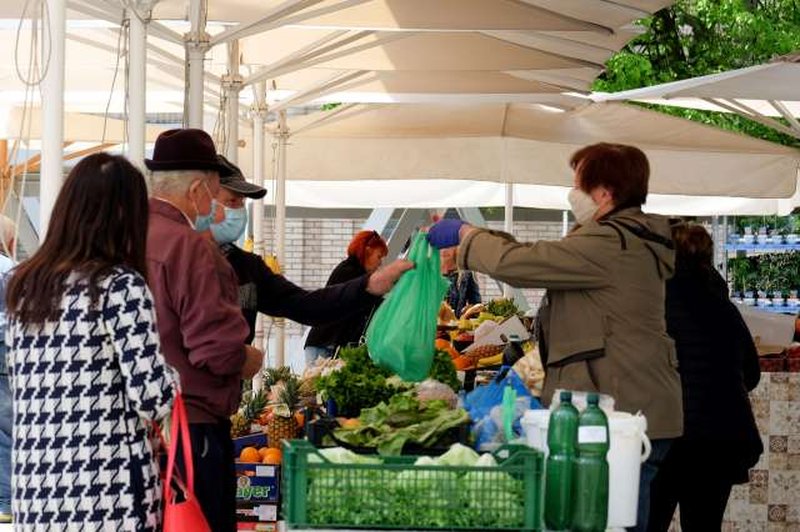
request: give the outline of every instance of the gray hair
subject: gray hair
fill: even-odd
[[[0,252],[7,253],[10,257],[13,253],[13,249],[12,251],[11,246],[16,237],[17,229],[15,222],[8,216],[0,214]]]
[[[148,187],[151,195],[173,196],[184,194],[189,188],[192,183],[197,180],[205,180],[209,179],[214,175],[215,171],[199,170],[172,170],[168,171],[152,171],[149,176],[148,183]]]

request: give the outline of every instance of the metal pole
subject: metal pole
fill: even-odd
[[[228,53],[228,74],[223,79],[223,87],[226,93],[227,107],[226,112],[227,131],[225,156],[234,164],[238,164],[239,120],[239,95],[242,85],[242,78],[239,73],[240,59],[240,49],[238,39],[227,43]]]
[[[285,243],[286,221],[286,184],[287,168],[286,163],[287,145],[289,133],[286,121],[286,112],[282,110],[279,114],[278,180],[276,180],[275,203],[276,258],[281,267],[285,269]],[[285,321],[281,318],[275,320],[276,330],[276,361],[278,367],[284,365],[285,335]]]
[[[260,186],[264,186],[264,163],[265,153],[264,122],[267,111],[265,101],[265,82],[259,82],[256,87],[253,108],[253,181]],[[264,199],[253,202],[253,233],[254,253],[260,256],[264,255]]]
[[[562,237],[564,237],[568,234],[569,230],[569,211],[564,210],[566,211],[562,211]]]
[[[128,138],[127,155],[133,164],[142,169],[144,168],[145,148],[146,96],[146,50],[147,28],[144,18],[145,14],[133,15],[130,19],[129,44],[129,69],[127,83],[127,90],[129,110],[128,117]]]
[[[49,11],[50,49],[50,58],[42,85],[42,133],[40,191],[40,241],[43,241],[47,231],[51,213],[60,189],[63,178],[64,107],[65,56],[66,38],[66,0],[46,0],[46,6]]]
[[[513,183],[505,183],[505,197],[504,220],[504,231],[509,234],[513,234],[513,225],[514,187]],[[507,284],[503,284],[503,297],[508,298],[512,297],[512,292],[513,288]]]
[[[253,182],[262,187],[264,183],[264,157],[265,153],[264,120],[266,115],[265,94],[265,82],[257,85],[252,111],[253,121]],[[264,254],[264,199],[253,201],[253,252],[261,258]],[[256,320],[254,344],[259,349],[265,349],[264,341],[265,339],[263,317],[259,312]],[[263,384],[260,373],[253,380],[253,390],[259,390]]]
[[[185,101],[187,125],[192,128],[203,128],[204,71],[205,54],[209,46],[209,37],[205,30],[207,9],[206,0],[191,0],[189,10],[191,29],[190,33],[185,36],[188,68],[188,102]]]

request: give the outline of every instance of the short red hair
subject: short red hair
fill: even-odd
[[[578,174],[580,188],[587,193],[599,186],[607,188],[611,193],[616,207],[639,207],[645,203],[648,192],[649,176],[650,170],[646,155],[639,149],[633,146],[607,143],[599,143],[582,148],[574,153],[570,160],[570,165]]]
[[[385,241],[377,231],[371,230],[364,230],[355,235],[348,246],[347,251],[347,255],[356,257],[362,266],[366,263],[365,262],[368,250],[379,250],[388,255],[388,247]]]

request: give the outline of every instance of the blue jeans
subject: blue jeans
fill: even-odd
[[[6,361],[6,345],[0,341],[0,513],[11,514],[11,477],[12,473],[11,458],[13,413],[12,404],[13,398],[11,393]]]
[[[664,461],[674,440],[672,439],[660,439],[651,441],[652,450],[650,456],[642,466],[640,476],[640,481],[638,503],[637,526],[627,528],[628,531],[635,532],[646,532],[648,528],[648,524],[650,511],[650,498],[651,484],[657,473],[661,465]]]

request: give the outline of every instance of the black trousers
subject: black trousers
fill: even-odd
[[[651,485],[650,516],[648,530],[652,532],[666,532],[674,515],[676,507],[680,505],[680,514],[681,528],[683,532],[711,532],[720,531],[723,517],[734,480],[724,458],[725,450],[717,449],[717,457],[707,446],[685,441],[679,438],[674,443]]]
[[[213,532],[236,532],[236,485],[234,447],[230,434],[231,423],[226,420],[218,423],[193,423],[189,424],[195,478],[194,493]],[[179,462],[183,462],[182,457]]]

